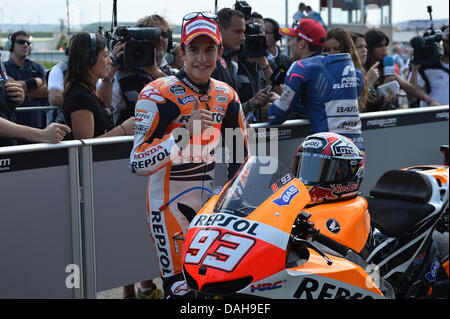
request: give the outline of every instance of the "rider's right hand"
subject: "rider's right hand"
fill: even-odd
[[[190,134],[191,138],[195,136],[200,135],[208,128],[212,127],[213,123],[212,118],[212,113],[208,110],[200,108],[200,103],[197,97],[194,97],[194,105],[190,115],[190,119],[186,125],[186,128]]]

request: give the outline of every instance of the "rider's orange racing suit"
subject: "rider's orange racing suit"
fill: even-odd
[[[247,125],[237,93],[226,83],[211,79],[207,87],[200,88],[189,79],[183,70],[174,76],[164,77],[150,83],[141,92],[137,102],[135,111],[136,125],[133,150],[130,155],[130,167],[135,174],[149,176],[147,195],[147,203],[148,223],[155,246],[165,293],[173,297],[181,295],[187,292],[182,274],[180,255],[183,237],[191,220],[202,206],[203,187],[212,188],[214,183],[215,159],[209,155],[198,160],[194,154],[181,152],[182,147],[176,129],[184,126],[188,121],[194,105],[194,95],[200,100],[200,108],[206,108],[211,111],[215,129],[224,137],[225,128],[233,129],[241,134],[244,154],[239,154],[241,161],[236,161],[228,165],[228,178],[232,177],[248,153],[248,144],[246,132]],[[193,139],[188,144],[192,147]]]

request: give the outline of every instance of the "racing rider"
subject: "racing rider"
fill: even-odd
[[[358,107],[358,99],[364,84],[362,73],[354,67],[351,57],[348,53],[327,55],[321,53],[326,41],[326,32],[322,25],[317,21],[309,19],[303,19],[295,24],[293,28],[280,28],[280,33],[291,36],[289,44],[292,50],[294,62],[287,73],[285,79],[285,83],[281,97],[274,102],[269,109],[269,123],[274,124],[281,124],[292,111],[307,115],[310,121],[312,133],[323,132],[333,132],[341,134],[351,139],[361,150],[365,149],[361,132],[361,124]]]
[[[130,168],[138,175],[150,176],[147,191],[147,209],[149,226],[155,246],[166,298],[187,297],[188,289],[183,276],[180,256],[184,234],[192,219],[202,206],[203,187],[211,187],[214,180],[215,161],[209,150],[200,154],[194,151],[197,145],[204,147],[216,142],[216,135],[207,132],[219,132],[224,136],[225,127],[231,129],[241,137],[243,147],[235,146],[244,152],[236,155],[241,156],[228,166],[228,178],[232,177],[248,153],[245,119],[237,93],[228,84],[210,78],[215,68],[221,52],[221,35],[216,15],[206,12],[195,12],[184,16],[180,52],[185,61],[185,68],[175,75],[158,79],[148,84],[141,92],[136,105],[136,127],[133,150],[130,155]]]

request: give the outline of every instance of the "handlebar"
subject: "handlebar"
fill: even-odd
[[[343,245],[331,238],[325,235],[321,234],[319,230],[314,227],[315,226],[313,222],[309,221],[311,214],[304,211],[302,211],[297,217],[294,223],[293,229],[293,233],[294,237],[297,242],[304,242],[310,238],[311,239],[329,248],[345,257],[353,251],[350,248]],[[318,247],[313,247],[316,249]]]
[[[343,245],[338,242],[327,236],[322,234],[320,232],[315,236],[312,239],[322,244],[335,251],[343,256],[347,255],[351,249]]]

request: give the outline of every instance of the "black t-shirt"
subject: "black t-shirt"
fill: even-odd
[[[107,126],[107,121],[105,113],[105,109],[103,103],[99,100],[97,96],[93,94],[85,87],[77,83],[73,84],[68,92],[64,98],[63,105],[63,110],[67,125],[73,130],[72,125],[71,117],[71,113],[80,110],[87,110],[93,113],[94,119],[94,137],[100,136],[106,132]],[[72,133],[70,133],[69,139],[73,139]]]

